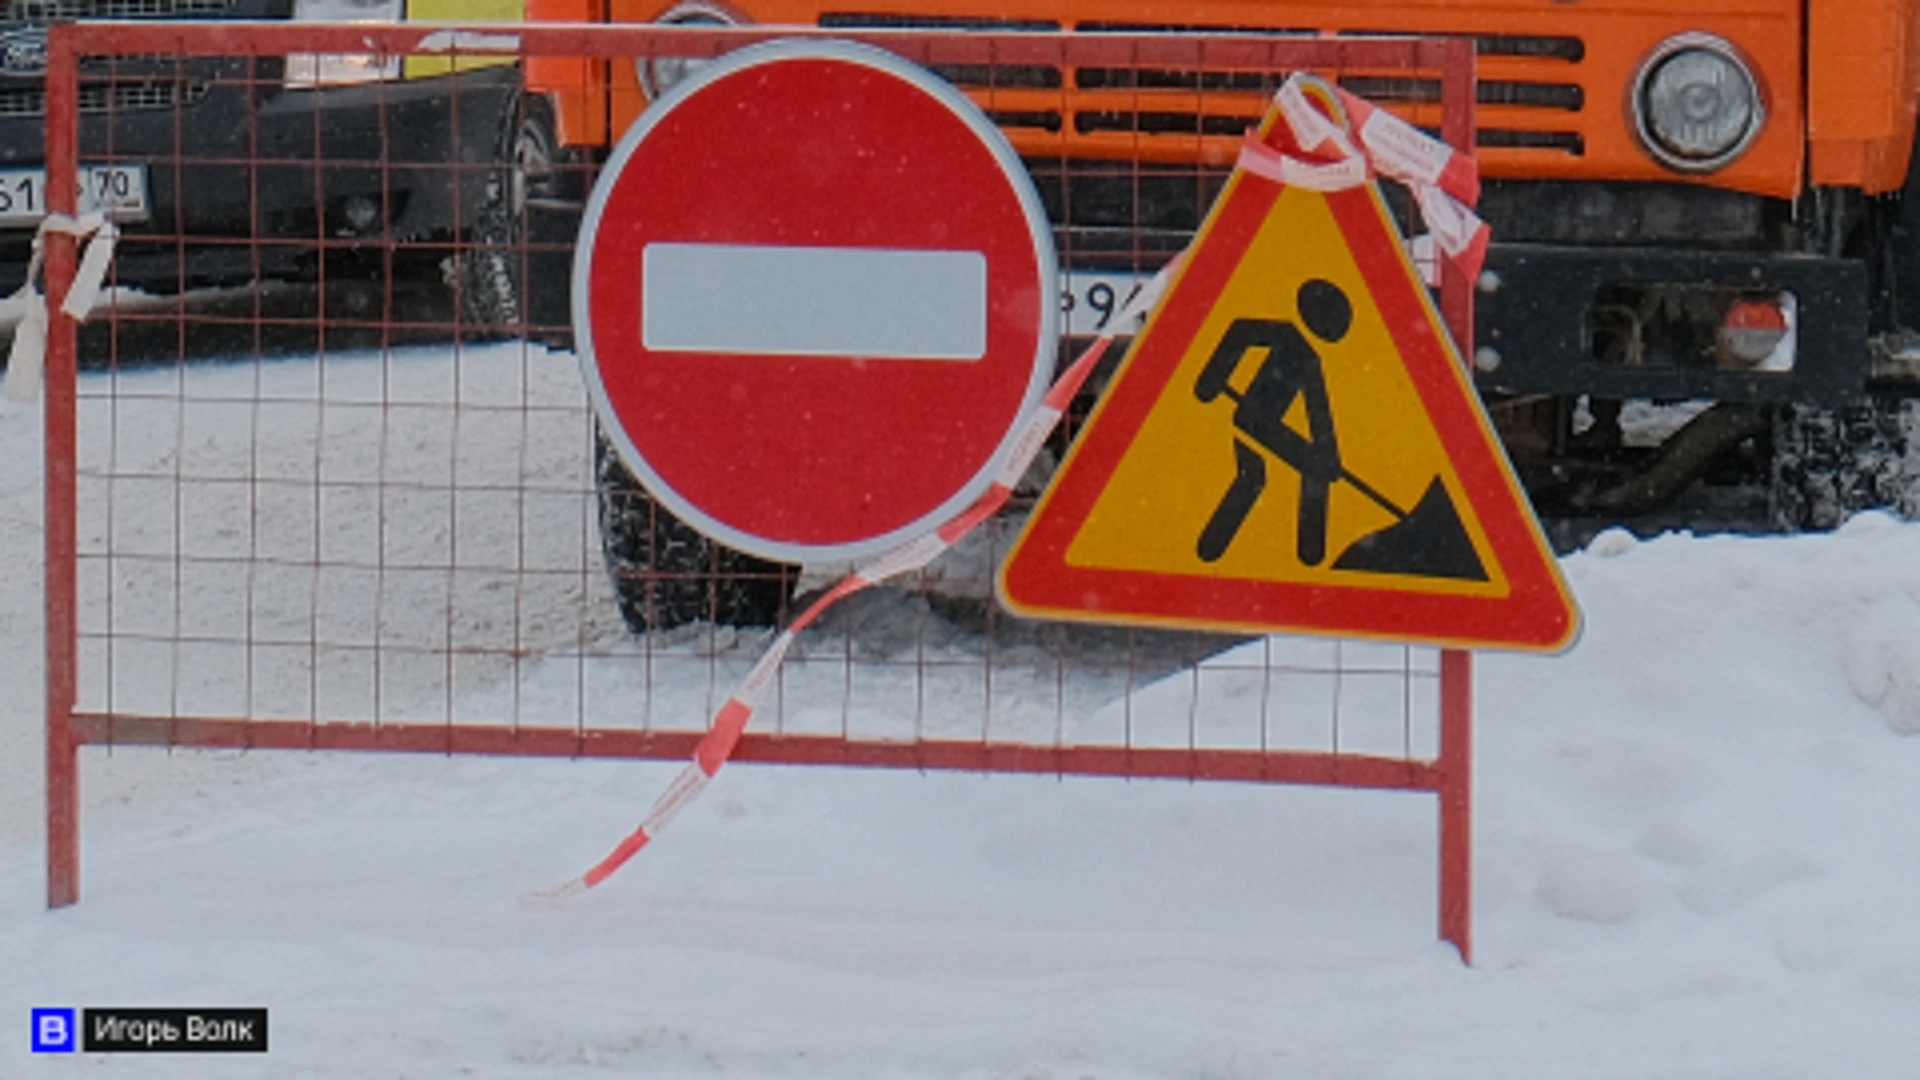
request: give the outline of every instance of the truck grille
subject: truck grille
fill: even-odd
[[[974,96],[1024,153],[1088,156],[1145,150],[1158,160],[1231,161],[1233,141],[1258,120],[1285,73],[1234,72],[1101,67],[1063,68],[1030,64],[934,66],[938,73]],[[1573,35],[1432,35],[1472,37],[1482,62],[1476,100],[1496,115],[1484,115],[1476,137],[1477,146],[1567,158],[1584,156],[1585,89],[1576,78],[1586,50],[1583,40]],[[1170,33],[1174,32],[1371,37],[1408,32],[1303,26],[1290,28],[1210,26],[1091,21],[1067,27],[1052,21],[961,16],[915,16],[839,11],[820,15],[822,28],[853,29],[914,28],[1046,32]],[[1438,80],[1362,72],[1337,74],[1344,88],[1403,112],[1440,101]],[[1180,100],[1181,93],[1207,95],[1200,105]]]
[[[203,17],[226,13],[233,5],[234,0],[11,0],[7,7],[11,21],[38,24],[64,20],[109,19],[158,19]]]
[[[193,105],[204,99],[210,91],[210,83],[194,80],[161,79],[87,84],[80,88],[80,110],[85,113],[102,113],[159,109]],[[20,86],[0,86],[0,117],[43,117],[46,111],[45,92],[39,84]]]

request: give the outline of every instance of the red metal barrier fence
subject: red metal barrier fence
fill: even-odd
[[[478,67],[461,78],[359,82],[306,99],[315,111],[288,126],[288,92],[331,70],[399,70],[424,57],[448,71],[480,58],[707,56],[795,31],[556,26],[471,27],[125,22],[53,26],[46,91],[48,203],[71,215],[77,183],[142,182],[145,210],[129,213],[108,288],[85,327],[57,314],[76,272],[76,240],[49,232],[46,467],[49,905],[78,899],[77,748],[118,744],[682,759],[771,631],[661,618],[663,598],[692,581],[715,616],[742,582],[782,589],[785,573],[705,550],[698,565],[667,566],[666,549],[687,539],[597,465],[595,425],[559,320],[523,307],[504,320],[473,292],[473,268],[504,254],[527,284],[572,247],[565,232],[481,228],[474,213],[513,177],[502,165],[531,108],[510,67]],[[1465,652],[1286,638],[1240,641],[1197,633],[1101,631],[1018,621],[987,600],[993,564],[1018,522],[1004,518],[914,580],[848,606],[806,634],[736,758],[745,761],[1302,783],[1436,792],[1440,796],[1440,934],[1469,953],[1471,657]],[[1237,125],[1250,125],[1285,72],[1308,69],[1361,86],[1460,149],[1473,144],[1473,53],[1468,40],[834,30],[930,66],[964,86],[1000,123],[1036,123],[1019,144],[1052,209],[1078,336],[1126,284],[1170,258],[1226,175]],[[1099,163],[1046,149],[1034,102],[1056,95],[1055,129],[1088,114],[1067,107],[1095,67],[1131,153]],[[594,155],[554,153],[537,209],[565,211],[590,182]],[[1448,267],[1441,307],[1470,355],[1471,289]],[[602,535],[639,516],[652,535]],[[834,568],[805,568],[801,591]]]

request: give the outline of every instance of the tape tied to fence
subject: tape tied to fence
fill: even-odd
[[[933,532],[911,540],[854,570],[813,602],[778,635],[714,716],[693,755],[634,830],[583,874],[555,888],[529,894],[524,900],[537,905],[558,903],[603,883],[650,843],[710,783],[731,756],[800,633],[837,602],[868,587],[927,565],[1004,505],[1096,363],[1122,330],[1129,332],[1151,310],[1185,258],[1184,253],[1170,262],[1126,303],[1110,331],[1096,340],[1061,374],[1024,425],[991,488],[964,512]],[[1240,170],[1283,184],[1321,191],[1352,189],[1382,174],[1410,186],[1430,229],[1413,244],[1425,240],[1474,277],[1485,254],[1488,228],[1468,206],[1477,200],[1479,180],[1473,161],[1387,113],[1341,91],[1334,90],[1353,127],[1351,131],[1310,102],[1298,74],[1282,85],[1276,97],[1292,143],[1302,154],[1292,154],[1249,135],[1237,159]]]
[[[557,903],[602,883],[648,845],[707,785],[729,759],[799,634],[839,601],[866,588],[926,566],[994,514],[1005,504],[1099,359],[1123,329],[1130,333],[1154,306],[1183,259],[1177,255],[1125,303],[1108,332],[1091,343],[1055,381],[1037,407],[1024,419],[1020,432],[988,491],[946,524],[878,556],[851,572],[810,604],[790,625],[780,632],[714,716],[691,761],[676,776],[635,829],[584,874],[553,889],[528,894],[526,901],[538,905]]]
[[[1296,74],[1284,82],[1274,98],[1292,141],[1306,157],[1285,152],[1250,133],[1243,142],[1237,164],[1246,172],[1280,184],[1323,192],[1350,189],[1382,175],[1409,187],[1428,229],[1426,244],[1417,236],[1410,244],[1418,262],[1432,263],[1419,257],[1429,244],[1472,279],[1477,278],[1486,254],[1491,230],[1473,211],[1481,189],[1475,161],[1389,112],[1345,91],[1314,80],[1335,95],[1351,131],[1314,103],[1305,90],[1309,77]],[[1438,275],[1426,274],[1430,285]]]
[[[7,400],[23,403],[36,400],[42,386],[49,318],[44,296],[36,285],[44,260],[45,238],[51,233],[65,234],[87,244],[62,305],[62,314],[84,323],[96,303],[108,271],[119,229],[99,211],[76,216],[55,213],[43,218],[34,237],[31,255],[23,284],[10,299],[9,306],[18,313],[4,384],[0,390]]]

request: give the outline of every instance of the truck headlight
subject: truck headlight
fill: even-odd
[[[640,59],[636,65],[637,73],[649,100],[656,100],[707,60],[700,57],[654,56]],[[687,3],[674,7],[658,20],[665,25],[724,27],[738,25],[738,20],[722,8],[702,3]]]
[[[1728,41],[1709,34],[1691,33],[1668,38],[1642,65],[1634,87],[1633,102],[1639,137],[1649,152],[1668,167],[1685,172],[1708,172],[1724,166],[1745,150],[1764,123],[1764,108],[1755,77],[1736,49]]]
[[[362,54],[289,54],[285,61],[283,84],[290,89],[310,89],[325,86],[357,84],[397,78],[401,72],[401,58]],[[292,18],[298,21],[397,23],[402,19],[404,0],[295,0]]]

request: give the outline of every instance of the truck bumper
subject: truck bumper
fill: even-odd
[[[114,282],[159,292],[310,272],[322,250],[381,255],[389,247],[398,256],[454,240],[471,224],[484,201],[503,118],[517,89],[518,71],[507,66],[435,78],[312,90],[261,90],[241,61],[216,61],[191,73],[195,92],[179,94],[173,107],[80,114],[81,160],[147,165],[149,219],[125,225],[114,266]],[[44,162],[44,116],[0,118],[0,167],[41,166]],[[0,293],[18,288],[30,252],[31,228],[0,232]],[[357,226],[345,211],[360,202]],[[369,202],[379,213],[368,223],[364,211]]]
[[[1586,394],[1609,398],[1704,399],[1749,403],[1793,402],[1834,406],[1863,396],[1870,366],[1868,273],[1864,261],[1785,254],[1559,246],[1497,243],[1491,248],[1476,300],[1477,381],[1482,390],[1508,394]],[[1791,294],[1795,302],[1796,357],[1790,371],[1723,370],[1708,356],[1652,357],[1638,364],[1597,356],[1594,314],[1606,291],[1673,288]]]

